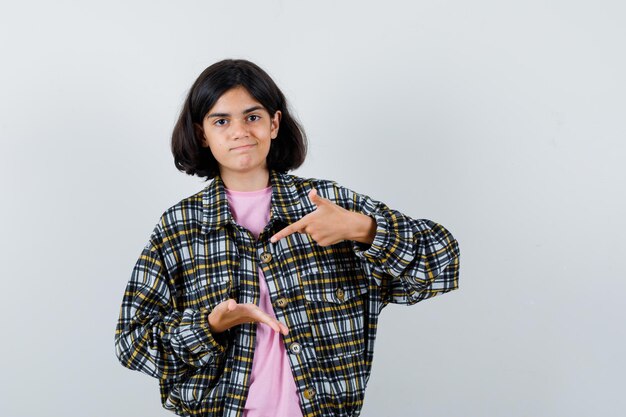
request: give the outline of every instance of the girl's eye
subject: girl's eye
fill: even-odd
[[[226,124],[227,122],[227,120],[225,119],[219,119],[215,121],[214,124],[218,126],[222,126]]]
[[[249,121],[256,121],[260,119],[260,116],[256,115],[251,115],[248,117]]]

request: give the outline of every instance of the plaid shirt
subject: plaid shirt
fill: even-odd
[[[371,369],[379,313],[389,302],[410,305],[439,294],[458,288],[459,250],[455,239],[444,227],[430,220],[415,220],[367,196],[356,193],[329,180],[303,178],[270,170],[270,182],[272,189],[270,220],[257,240],[232,218],[222,180],[219,175],[201,191],[184,199],[163,213],[134,267],[124,293],[115,335],[116,355],[123,365],[159,379],[162,406],[182,416],[240,416],[246,400],[255,343],[255,324],[244,324],[213,335],[208,326],[208,313],[220,302],[232,297],[239,303],[259,303],[258,267],[262,267],[277,318],[288,326],[290,333],[283,337],[304,416],[358,416]],[[378,226],[371,246],[348,240],[322,248],[307,234],[294,233],[273,244],[268,240],[272,235],[316,209],[307,196],[313,186],[321,196],[347,209],[374,217]]]

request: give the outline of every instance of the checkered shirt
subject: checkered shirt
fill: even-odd
[[[244,324],[214,335],[208,326],[208,314],[220,302],[232,297],[239,303],[259,303],[258,267],[262,268],[277,318],[291,330],[283,337],[304,417],[357,416],[362,408],[365,389],[370,375],[379,313],[389,303],[409,305],[458,288],[459,252],[457,241],[442,225],[426,219],[415,220],[365,195],[359,194],[328,180],[301,177],[270,170],[272,191],[270,220],[258,239],[233,220],[221,176],[215,177],[203,190],[180,201],[162,214],[135,264],[124,293],[115,334],[116,355],[124,366],[159,379],[162,406],[181,416],[241,416],[247,396],[255,343],[255,324]],[[376,234],[371,246],[355,241],[344,241],[328,246],[319,246],[308,234],[294,233],[272,244],[269,237],[316,209],[307,196],[311,188],[343,208],[371,216],[376,222]]]

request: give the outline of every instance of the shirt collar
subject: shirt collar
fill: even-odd
[[[269,177],[272,190],[270,214],[270,222],[278,220],[287,225],[299,220],[303,216],[303,212],[297,190],[292,175],[274,170],[269,170]],[[202,203],[203,207],[202,226],[201,233],[207,233],[213,230],[216,230],[230,223],[235,223],[231,213],[227,197],[225,191],[225,186],[219,173],[210,184],[206,186],[202,193]]]

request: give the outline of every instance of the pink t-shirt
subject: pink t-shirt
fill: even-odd
[[[257,323],[256,342],[250,380],[249,392],[244,409],[243,417],[294,417],[302,416],[295,383],[281,334],[274,331],[265,324]],[[264,189],[246,192],[226,189],[226,195],[234,218],[237,223],[251,232],[257,240],[269,220],[272,190],[271,186]],[[276,317],[269,297],[268,289],[262,269],[258,267],[260,294],[259,307],[270,316]]]

